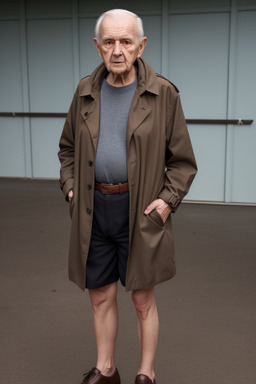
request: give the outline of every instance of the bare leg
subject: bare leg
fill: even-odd
[[[114,359],[115,351],[115,344],[117,335],[118,325],[117,295],[117,282],[97,289],[90,289],[89,292],[91,302],[94,314],[94,323],[97,347],[97,364],[96,366],[104,376],[110,376],[113,374],[115,367]]]
[[[141,353],[141,364],[137,374],[144,374],[148,376],[151,380],[155,380],[154,362],[157,344],[158,340],[159,326],[159,322],[157,309],[154,291],[153,287],[152,289],[146,290],[136,290],[132,292],[132,298],[136,309],[137,315],[138,334],[140,343]]]

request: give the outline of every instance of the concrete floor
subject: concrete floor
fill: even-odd
[[[175,231],[178,274],[174,279],[156,287],[161,326],[158,351],[156,362],[157,384],[256,384],[256,374],[256,207],[217,206],[193,204],[183,204],[173,217]],[[1,315],[0,322],[0,383],[39,384],[79,384],[82,380],[82,374],[94,366],[96,353],[94,340],[92,316],[87,295],[67,280],[67,255],[70,224],[68,206],[59,190],[57,181],[0,179],[0,225],[1,241],[0,264],[1,277],[0,298]],[[120,324],[116,360],[122,379],[122,384],[133,384],[139,360],[135,313],[128,293],[120,286],[119,293]]]

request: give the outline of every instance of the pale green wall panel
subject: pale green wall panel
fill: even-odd
[[[225,160],[225,148],[226,130],[225,126],[219,125],[203,126],[205,125],[191,125],[188,126],[193,147],[198,165],[198,173],[186,198],[187,200],[216,201],[224,201],[225,166],[224,168]]]
[[[24,177],[25,171],[25,163],[24,142],[24,138],[23,123],[22,118],[13,118],[1,117],[0,120],[0,176],[7,177]]]
[[[93,41],[94,35],[94,27],[96,22],[96,18],[83,18],[79,20],[79,45],[80,67],[80,78],[90,74],[101,62],[101,60],[99,56]]]
[[[23,112],[21,64],[20,35],[19,25],[19,21],[0,21],[0,50],[1,54],[0,65],[0,112]],[[10,176],[15,177],[24,176],[25,172],[24,135],[23,126],[23,120],[18,118],[10,118],[0,117],[0,176]]]
[[[239,7],[240,6],[252,6],[256,7],[256,0],[238,0]]]
[[[30,105],[31,112],[67,112],[74,89],[73,69],[72,30],[71,20],[29,20],[27,24],[28,42],[28,59],[29,81]]]
[[[188,0],[169,0],[169,5],[170,9],[191,9],[196,8],[194,9],[201,8],[206,8],[221,7],[226,6],[224,7],[230,6],[230,0],[192,0],[194,1]]]
[[[64,123],[64,119],[60,118],[46,118],[42,119],[38,118],[32,118],[31,121],[32,154],[33,162],[33,176],[41,178],[55,178],[59,176],[59,162],[57,156],[59,141],[60,137],[63,127]]]
[[[142,56],[153,68],[157,73],[161,73],[161,16],[142,16],[143,23],[144,27],[144,34],[148,39],[147,44]]]
[[[226,118],[227,98],[228,66],[229,30],[229,14],[192,14],[190,15],[180,15],[170,16],[169,37],[169,77],[177,86],[181,93],[186,116],[188,118],[204,118],[208,119],[219,118]]]
[[[19,18],[20,6],[20,0],[10,0],[6,1],[1,1],[0,4],[0,16],[4,18],[5,17],[15,18]]]
[[[161,1],[151,0],[139,0],[141,1],[135,0],[117,0],[99,1],[89,2],[85,0],[79,0],[79,12],[83,14],[93,13],[99,16],[102,13],[110,9],[118,8],[125,9],[138,13],[145,11],[150,11],[161,10]]]
[[[52,15],[57,16],[61,14],[68,15],[71,17],[72,13],[72,0],[48,0],[40,1],[30,0],[26,0],[26,13],[28,17],[37,17],[48,16],[49,18],[49,15],[54,16]]]
[[[1,54],[0,69],[0,104],[1,102],[0,110],[11,112],[16,111],[14,112],[22,111],[22,90],[21,67],[21,57],[20,42],[19,38],[20,34],[19,29],[19,21],[0,21],[0,50]]]
[[[256,201],[256,99],[255,95],[256,85],[256,11],[254,12],[243,12],[239,13],[238,28],[237,63],[236,101],[235,106],[237,118],[250,119],[254,120],[253,124],[249,126],[245,126],[235,127],[233,165],[233,192],[232,201],[247,202]]]

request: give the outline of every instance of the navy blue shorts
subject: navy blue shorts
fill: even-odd
[[[86,268],[86,288],[91,289],[99,288],[119,280],[125,287],[125,281],[127,264],[129,249],[129,192],[125,192],[121,194],[103,194],[101,191],[95,190],[94,201],[94,212],[91,239]]]

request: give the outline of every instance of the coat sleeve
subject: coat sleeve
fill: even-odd
[[[74,180],[74,174],[75,152],[75,120],[74,122],[75,116],[76,92],[73,99],[73,100],[69,109],[60,139],[59,144],[59,148],[58,157],[61,164],[60,171],[60,177],[59,181],[60,183],[60,187],[64,194],[66,200],[68,201],[68,192],[73,188]]]
[[[191,184],[197,172],[197,166],[185,119],[182,108],[179,94],[175,89],[171,87],[171,93],[169,105],[169,109],[167,113],[166,126],[166,168],[164,186],[158,197],[167,202],[175,213],[182,200],[189,190]]]

